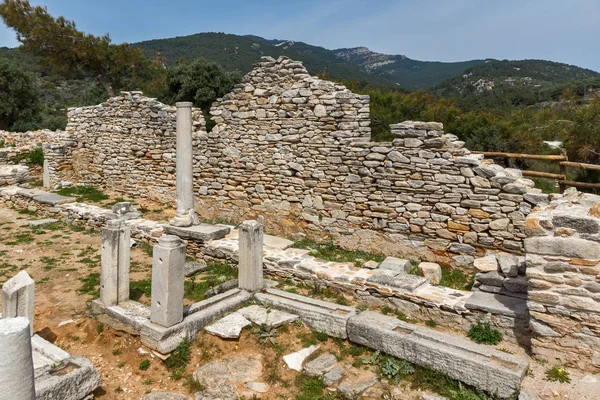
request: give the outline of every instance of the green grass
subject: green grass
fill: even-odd
[[[140,370],[144,371],[148,370],[151,364],[149,360],[144,360],[140,362],[139,367]]]
[[[138,300],[144,295],[149,298],[151,297],[151,282],[150,278],[145,280],[135,281],[130,281],[130,299],[134,300]]]
[[[87,276],[79,279],[83,284],[78,291],[78,293],[83,294],[87,294],[93,297],[99,297],[100,273],[92,273]]]
[[[83,186],[74,186],[60,189],[56,193],[63,196],[75,197],[78,202],[84,202],[88,201],[93,202],[98,202],[109,199],[109,196],[104,193],[100,190],[90,185]]]
[[[28,233],[21,233],[16,235],[15,239],[6,243],[8,245],[29,244],[33,242],[34,242],[34,238]]]
[[[21,209],[17,211],[20,214],[24,215],[35,216],[37,215],[35,211],[33,211],[26,209]]]
[[[44,160],[44,153],[42,148],[41,147],[39,148],[35,148],[29,151],[28,155],[27,156],[27,163],[30,165],[36,165],[43,166]]]
[[[442,265],[441,268],[442,273],[442,277],[440,281],[440,286],[448,287],[454,289],[461,290],[465,290],[469,291],[473,285],[474,281],[474,275],[470,276],[457,269],[453,269],[452,267]]]
[[[468,333],[468,337],[473,341],[480,344],[495,345],[502,341],[503,337],[502,333],[498,330],[491,327],[489,322],[482,323],[480,322],[472,326]]]
[[[165,365],[171,372],[171,377],[175,380],[180,380],[184,375],[186,366],[190,361],[191,356],[190,355],[190,342],[187,340],[183,340],[165,361]]]
[[[338,247],[332,242],[321,244],[311,239],[303,239],[294,243],[293,248],[307,249],[310,250],[310,255],[319,258],[330,261],[341,262],[352,262],[358,267],[362,266],[363,262],[373,260],[373,261],[382,262],[385,257],[361,251],[351,251],[342,249]]]
[[[203,276],[194,275],[191,279],[184,282],[184,298],[196,302],[204,299],[207,291],[212,288],[226,281],[237,278],[238,274],[237,268],[235,268],[225,263],[219,262],[211,261],[207,263],[207,269],[203,272]]]

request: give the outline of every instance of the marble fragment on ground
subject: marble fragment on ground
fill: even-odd
[[[298,319],[298,316],[287,312],[275,309],[269,309],[256,305],[252,305],[237,311],[256,325],[265,325],[276,328],[283,325],[293,322]]]
[[[251,322],[238,312],[236,312],[226,316],[223,318],[205,327],[205,330],[211,334],[226,339],[235,339],[239,338],[242,330],[247,326],[251,325]]]
[[[307,358],[317,350],[321,346],[317,345],[314,345],[303,349],[297,352],[289,354],[283,357],[284,361],[290,370],[291,369],[299,372],[303,370],[302,369],[303,364]]]
[[[239,400],[238,392],[242,393],[244,390],[248,389],[247,384],[258,389],[260,386],[260,379],[262,375],[262,365],[259,360],[251,357],[237,356],[231,356],[223,359],[205,364],[199,367],[193,374],[193,378],[198,382],[203,385],[205,389],[195,395],[195,400]]]

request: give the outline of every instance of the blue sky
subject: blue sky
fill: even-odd
[[[424,60],[457,61],[478,58],[514,59],[537,58],[568,63],[600,71],[600,0],[319,0],[262,0],[258,1],[246,0],[209,1],[193,0],[31,0],[32,4],[47,6],[50,13],[75,20],[79,29],[98,35],[109,33],[115,43],[128,42],[187,35],[206,31],[257,35],[272,39],[290,39],[330,48],[365,46],[374,51],[391,54],[403,54],[413,59]],[[0,22],[0,46],[15,47],[17,43],[14,33]]]

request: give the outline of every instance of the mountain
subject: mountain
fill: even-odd
[[[431,89],[431,91],[441,96],[459,98],[465,104],[469,104],[470,108],[485,108],[497,106],[518,106],[531,105],[545,101],[558,100],[567,88],[571,89],[580,96],[584,96],[583,87],[589,88],[600,87],[600,73],[592,70],[566,64],[542,60],[523,60],[517,61],[501,60],[486,60],[484,65],[475,66]]]

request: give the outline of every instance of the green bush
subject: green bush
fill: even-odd
[[[27,163],[30,165],[36,165],[43,166],[44,160],[44,153],[42,148],[36,148],[29,151],[27,158]]]
[[[502,333],[498,330],[491,327],[489,321],[484,323],[477,323],[476,325],[472,325],[470,330],[468,333],[468,337],[473,341],[480,344],[495,345],[502,341],[503,337]]]

